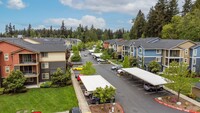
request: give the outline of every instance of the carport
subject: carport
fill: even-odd
[[[95,88],[102,87],[100,88],[105,88],[106,86],[110,87],[111,85],[114,89],[116,87],[113,86],[106,80],[100,75],[88,75],[86,76],[80,76],[82,82],[88,92],[93,92],[93,91],[97,89]]]
[[[173,82],[168,79],[155,74],[144,70],[136,67],[133,68],[122,68],[122,70],[132,75],[133,76],[134,76],[146,82],[155,86],[162,85],[170,83],[171,83]]]

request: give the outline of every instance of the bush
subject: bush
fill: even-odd
[[[196,99],[196,95],[195,95],[192,93],[188,93],[187,96],[193,99]]]
[[[51,81],[49,81],[42,83],[40,86],[40,88],[50,88],[52,83]]]
[[[74,62],[79,62],[81,59],[80,55],[74,55],[71,57],[71,61]]]
[[[4,92],[4,88],[0,88],[0,94],[1,96]]]
[[[23,93],[27,92],[27,88],[25,87],[23,87],[23,88],[17,91],[17,93]]]

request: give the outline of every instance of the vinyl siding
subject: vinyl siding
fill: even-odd
[[[145,50],[145,56],[162,56],[162,52],[161,54],[156,54],[156,50]]]

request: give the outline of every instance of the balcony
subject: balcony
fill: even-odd
[[[37,65],[38,64],[37,59],[36,55],[37,56],[36,54],[20,54],[19,57],[19,64],[16,65]]]
[[[166,53],[166,57],[181,57],[180,52],[180,50],[167,50]]]
[[[38,75],[37,70],[37,66],[20,66],[20,70],[24,75],[25,77],[29,78],[33,77],[37,77]]]
[[[35,72],[22,72],[26,78],[38,77],[37,76],[39,75]]]

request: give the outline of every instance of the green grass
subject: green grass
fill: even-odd
[[[116,64],[121,65],[124,63],[119,61],[118,61],[115,59],[110,59],[110,61]]]
[[[27,93],[18,94],[0,95],[0,113],[16,113],[16,111],[24,110],[28,110],[28,113],[30,113],[32,109],[33,110],[38,111],[42,111],[42,113],[51,113],[69,110],[70,109],[75,106],[78,106],[78,102],[72,85],[67,87],[57,88],[47,88],[29,89]]]
[[[190,93],[191,93],[191,89],[193,85],[194,86],[197,82],[200,82],[200,78],[184,78],[188,80],[185,81],[189,81],[191,85],[191,86],[188,86],[183,89],[182,90],[182,94],[187,95]],[[176,90],[174,89],[172,84],[169,84],[165,85],[165,86],[173,90]],[[162,76],[167,78],[170,79],[169,77],[162,75]],[[175,81],[172,79],[171,79],[171,80]]]

